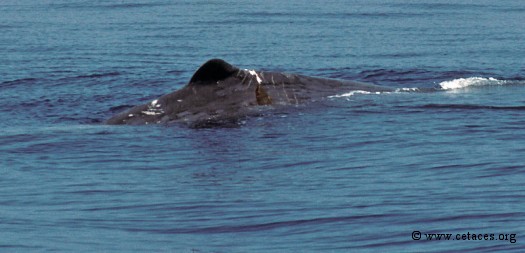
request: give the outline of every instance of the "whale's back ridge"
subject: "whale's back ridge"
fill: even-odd
[[[235,73],[240,69],[232,65],[221,59],[211,59],[202,65],[194,74],[190,80],[189,84],[198,84],[211,83],[226,79],[227,78]]]

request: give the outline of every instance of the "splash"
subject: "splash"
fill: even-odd
[[[414,88],[398,88],[392,91],[371,92],[369,91],[359,90],[355,90],[347,93],[330,96],[328,97],[331,98],[335,98],[348,97],[353,96],[359,94],[373,94],[377,95],[382,94],[399,93],[403,93],[418,92],[422,90],[420,88],[416,88],[412,87]]]
[[[503,85],[507,83],[507,81],[503,80],[499,80],[491,77],[487,78],[479,77],[470,77],[468,78],[461,78],[448,81],[444,81],[439,84],[440,87],[445,90],[459,89],[474,86],[482,86],[499,85]]]
[[[420,88],[399,88],[395,89],[395,91],[396,93],[401,92],[416,92],[420,91]]]
[[[356,90],[346,93],[337,95],[329,96],[329,98],[333,98],[348,97],[358,94],[379,94],[382,92],[372,92],[360,90]]]

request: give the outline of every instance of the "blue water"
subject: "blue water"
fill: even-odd
[[[1,0],[0,5],[0,252],[414,252],[523,252],[525,229],[525,65],[525,1],[383,0],[271,1],[166,1]],[[339,94],[319,101],[246,119],[238,127],[195,129],[179,126],[107,126],[101,122],[128,106],[145,102],[184,86],[196,69],[209,58],[222,58],[242,68],[282,71],[329,78],[357,80],[398,88],[439,87],[444,90],[432,93],[402,92],[371,94]],[[436,241],[412,240],[412,233],[495,234],[495,240],[464,240]]]

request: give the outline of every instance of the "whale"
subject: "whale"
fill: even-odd
[[[278,72],[245,69],[241,69],[221,59],[211,59],[200,66],[185,86],[168,94],[163,95],[147,103],[138,105],[117,114],[105,121],[106,124],[115,125],[179,124],[195,127],[206,126],[215,126],[234,122],[252,115],[260,115],[261,109],[287,106],[295,106],[320,100],[344,92],[358,91],[375,92],[392,92],[393,88],[355,81],[322,78],[303,75]]]

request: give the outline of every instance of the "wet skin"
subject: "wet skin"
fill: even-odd
[[[106,124],[128,124],[132,125],[151,124],[163,124],[180,123],[191,126],[197,126],[211,124],[221,124],[221,122],[233,122],[244,117],[257,114],[262,107],[271,107],[297,105],[345,92],[357,90],[372,92],[394,91],[392,88],[359,82],[343,80],[327,79],[312,77],[301,75],[276,72],[267,72],[251,70],[242,70],[220,59],[211,59],[198,69],[185,87],[160,97],[146,104],[138,105],[107,120]]]

